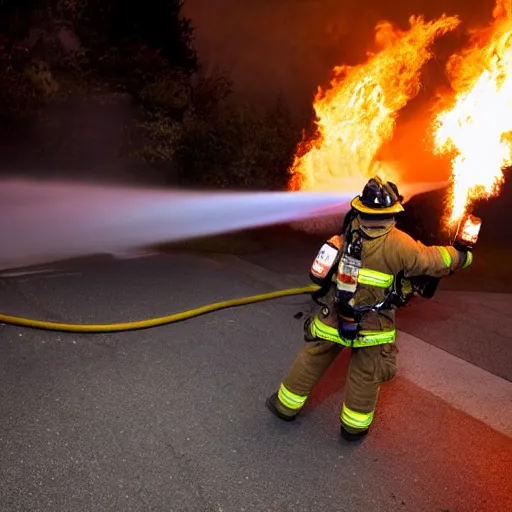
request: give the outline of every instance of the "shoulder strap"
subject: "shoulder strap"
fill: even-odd
[[[357,211],[353,208],[351,208],[347,213],[344,218],[343,224],[342,227],[342,232],[344,235],[350,225],[357,215]]]
[[[347,245],[353,242],[354,233],[363,239],[368,240],[372,239],[361,229],[360,226],[354,229],[351,229],[352,223],[358,215],[357,211],[353,208],[351,208],[344,218],[342,229],[342,233],[347,241]]]

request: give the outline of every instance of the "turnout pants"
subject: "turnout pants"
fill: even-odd
[[[355,434],[367,430],[372,423],[381,384],[394,378],[396,374],[396,361],[395,330],[387,332],[379,332],[365,331],[365,335],[352,344],[349,367],[340,415],[341,423],[347,431]],[[301,411],[314,387],[335,359],[350,342],[340,338],[337,329],[337,318],[330,303],[328,307],[314,311],[305,325],[305,338],[308,342],[300,351],[279,388],[276,406],[283,415],[294,416]]]
[[[381,383],[392,379],[396,374],[396,349],[394,344],[384,344],[369,347],[352,349],[340,417],[341,422],[346,430],[353,433],[358,433],[368,429],[373,420],[374,413]],[[283,414],[293,416],[299,413],[314,387],[331,364],[342,351],[344,346],[328,341],[321,341],[306,344],[299,353],[279,388],[277,406]]]

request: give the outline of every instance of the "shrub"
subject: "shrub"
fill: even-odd
[[[190,86],[188,95],[180,96],[179,106],[183,108],[182,117],[176,118],[175,84],[166,88],[165,81],[147,88],[146,97],[153,110],[141,125],[143,137],[148,143],[138,154],[145,162],[162,166],[167,160],[181,185],[201,185],[214,188],[281,189],[286,186],[289,168],[301,133],[299,128],[294,125],[284,98],[280,97],[269,109],[259,109],[239,103],[233,95],[230,82],[221,73],[215,73],[211,76],[196,78],[195,83]]]

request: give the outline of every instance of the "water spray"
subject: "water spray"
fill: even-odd
[[[9,181],[0,184],[0,237],[3,242],[0,251],[0,268],[12,268],[101,253],[117,253],[162,243],[173,242],[314,217],[319,213],[341,215],[349,209],[349,201],[357,191],[343,194],[270,192],[240,193],[198,192],[75,184],[22,181]]]
[[[41,264],[64,259],[100,254],[116,254],[159,244],[215,235],[246,229],[302,221],[302,228],[313,227],[313,231],[337,231],[345,214],[350,208],[350,201],[361,191],[349,190],[326,192],[197,192],[178,190],[106,186],[88,184],[18,180],[0,181],[0,238],[3,242],[0,251],[0,270]],[[404,186],[403,194],[407,199],[416,194],[445,186],[439,183]]]

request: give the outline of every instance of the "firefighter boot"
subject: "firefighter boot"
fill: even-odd
[[[343,424],[340,427],[341,437],[346,441],[354,442],[359,441],[363,441],[366,437],[368,435],[369,429],[362,430],[356,433],[357,432],[351,432],[346,429]]]
[[[296,418],[297,414],[285,413],[279,406],[278,393],[276,392],[266,399],[266,404],[267,408],[277,417],[282,420],[287,421],[292,421]]]

